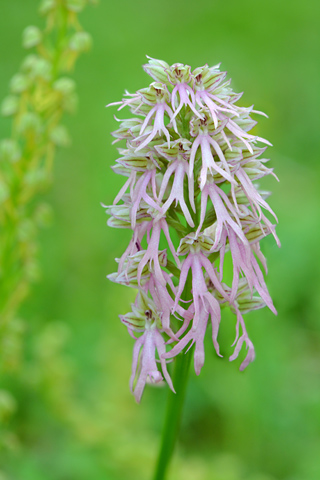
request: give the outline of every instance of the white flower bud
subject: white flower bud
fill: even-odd
[[[89,33],[85,32],[77,32],[71,37],[69,45],[70,49],[79,52],[84,52],[90,50],[90,49],[92,45],[92,39]]]
[[[28,26],[23,32],[22,43],[24,48],[28,49],[33,47],[41,43],[42,39],[42,33],[40,29],[38,27],[34,26]]]
[[[23,92],[29,88],[30,82],[27,76],[19,73],[15,75],[11,78],[10,84],[10,88],[13,93],[19,94]]]
[[[8,95],[3,101],[1,107],[1,114],[4,116],[9,116],[13,115],[17,112],[19,104],[19,98],[13,95]]]

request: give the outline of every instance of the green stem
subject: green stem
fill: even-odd
[[[192,348],[185,354],[181,354],[176,358],[173,379],[173,383],[177,393],[175,394],[169,389],[168,394],[166,413],[162,435],[162,439],[157,463],[154,477],[152,478],[155,480],[164,480],[173,454],[176,441],[178,436],[181,420],[186,389],[188,378],[189,368],[192,356],[193,348]]]
[[[57,16],[61,17],[56,21],[60,26],[58,31],[58,35],[57,42],[55,46],[56,49],[55,54],[53,61],[52,76],[55,81],[58,76],[59,72],[59,65],[61,60],[61,56],[63,51],[63,47],[65,42],[65,37],[67,29],[67,12],[64,6],[61,6],[57,12]]]
[[[176,393],[173,393],[170,389],[168,392],[167,404],[160,448],[158,459],[153,480],[164,480],[173,454],[175,445],[179,432],[188,378],[190,364],[193,354],[193,347],[187,352],[184,351],[177,356],[175,360],[174,371],[172,380]],[[191,280],[189,275],[183,294],[183,299],[189,299],[191,288]]]

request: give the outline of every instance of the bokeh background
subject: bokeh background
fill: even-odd
[[[166,61],[187,63],[194,67],[221,62],[232,78],[234,91],[245,91],[241,102],[268,113],[270,119],[260,118],[258,132],[275,146],[268,150],[272,165],[281,181],[265,180],[264,187],[274,191],[270,201],[279,218],[278,234],[283,244],[280,251],[271,239],[263,241],[263,250],[268,259],[269,273],[267,281],[279,314],[276,318],[267,309],[247,315],[248,331],[256,347],[257,359],[243,374],[238,371],[239,363],[228,363],[229,346],[233,340],[234,319],[225,313],[221,327],[220,340],[223,359],[217,358],[208,337],[205,366],[199,378],[191,373],[180,438],[168,480],[320,480],[320,393],[319,168],[319,115],[320,107],[319,26],[320,12],[318,0],[268,1],[164,0],[160,2],[120,0],[116,2],[101,0],[97,7],[88,7],[80,17],[85,28],[93,37],[94,45],[91,52],[81,58],[74,73],[80,99],[78,113],[67,121],[73,140],[72,146],[57,155],[53,187],[46,197],[55,212],[53,226],[41,232],[39,257],[43,276],[20,311],[25,327],[25,342],[21,369],[0,380],[1,388],[9,388],[15,400],[11,414],[3,422],[3,439],[0,452],[0,480],[149,480],[155,462],[166,398],[166,389],[147,387],[141,405],[137,405],[128,388],[133,342],[118,319],[118,313],[126,313],[133,298],[132,290],[108,282],[105,275],[115,270],[114,257],[120,256],[128,240],[127,232],[109,229],[100,202],[110,204],[122,182],[109,168],[118,156],[110,134],[116,127],[112,109],[104,109],[107,103],[121,99],[125,89],[132,91],[147,86],[149,79],[142,69],[146,54]],[[38,2],[34,0],[0,0],[0,94],[5,97],[9,80],[17,70],[24,55],[21,45],[21,32],[28,24],[43,25],[37,13]],[[10,121],[0,119],[0,137],[8,136]]]

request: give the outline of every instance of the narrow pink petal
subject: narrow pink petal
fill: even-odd
[[[181,353],[186,346],[193,338],[193,332],[190,330],[171,350],[162,356],[166,359],[171,358],[172,358]]]
[[[205,255],[201,253],[201,262],[207,273],[214,286],[227,301],[228,297],[226,293],[220,283],[217,277],[213,267],[209,260]]]
[[[132,372],[130,380],[130,388],[133,393],[133,385],[135,377],[137,372],[137,368],[139,357],[140,350],[143,345],[145,338],[143,334],[138,340],[136,340],[133,351],[132,368]]]
[[[168,167],[163,177],[159,194],[158,201],[161,202],[163,198],[165,191],[168,185],[169,180],[172,174],[173,174],[177,167],[177,163],[176,162],[172,162]]]
[[[131,172],[130,176],[118,193],[114,200],[113,205],[116,205],[120,200],[126,191],[128,187],[131,183],[133,178],[132,177],[132,173],[134,172]]]
[[[189,255],[184,261],[182,265],[179,283],[178,291],[176,295],[175,302],[173,309],[175,311],[178,304],[178,303],[181,299],[180,298],[186,283],[188,273],[192,263],[192,257]]]
[[[147,126],[150,119],[155,112],[157,107],[153,107],[147,115],[141,127],[140,132],[140,134],[141,136]]]
[[[158,351],[161,365],[163,374],[171,390],[175,393],[176,393],[173,386],[171,378],[167,370],[166,361],[163,356],[166,352],[166,349],[164,340],[159,332],[156,332],[155,339],[156,346]]]
[[[192,177],[193,175],[194,163],[196,152],[200,144],[201,140],[200,135],[198,135],[193,142],[190,154],[189,167],[189,177]]]
[[[224,167],[232,179],[231,183],[237,183],[231,176],[230,170],[226,160],[222,151],[218,143],[211,137],[209,137],[209,140],[212,145],[214,148],[218,156]]]
[[[220,168],[215,162],[211,151],[210,145],[212,138],[208,135],[202,135],[201,138],[201,143],[202,159],[203,165],[204,163],[211,174],[213,169],[219,173],[227,180],[231,183],[236,183],[229,173]]]
[[[138,181],[135,187],[135,189],[133,193],[134,197],[133,199],[133,203],[130,214],[131,219],[131,223],[132,229],[134,229],[136,224],[136,216],[140,203],[141,200],[149,182],[151,175],[150,171],[149,171],[144,174],[141,177]]]
[[[169,246],[171,252],[175,260],[178,267],[180,268],[180,261],[175,250],[175,248],[172,242],[169,231],[168,225],[165,219],[161,219],[160,222],[161,227],[163,231]]]
[[[202,191],[201,196],[201,206],[200,219],[200,223],[196,233],[197,237],[198,236],[200,232],[205,218],[207,206],[208,190],[208,186],[210,185],[205,185]]]
[[[162,211],[160,206],[145,192],[144,192],[142,196],[143,200],[152,207],[160,212]]]
[[[188,178],[188,182],[189,200],[190,204],[193,211],[196,212],[194,197],[194,179],[193,175],[189,176],[188,173],[188,165],[186,161],[184,165],[184,166],[186,174],[187,174]]]

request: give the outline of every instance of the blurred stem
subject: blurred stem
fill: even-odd
[[[176,393],[174,393],[169,389],[164,423],[162,432],[162,436],[158,459],[153,480],[165,480],[168,469],[174,450],[180,427],[187,384],[190,364],[193,353],[193,346],[187,353],[183,352],[176,357],[175,361],[173,377],[173,383]],[[188,300],[187,296],[190,296],[191,286],[191,279],[189,275],[184,292],[183,299]]]
[[[64,6],[61,6],[59,11],[58,9],[57,14],[60,17],[58,21],[60,25],[60,30],[59,28],[58,34],[57,43],[55,47],[56,49],[55,55],[53,61],[53,66],[52,71],[53,77],[53,81],[56,80],[59,73],[59,68],[65,40],[65,37],[67,30],[68,15],[66,10]]]

